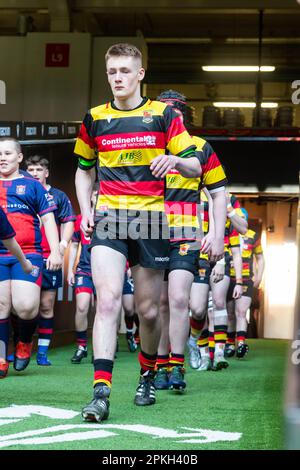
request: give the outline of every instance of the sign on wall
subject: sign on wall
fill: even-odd
[[[45,67],[69,67],[70,44],[68,43],[57,44],[53,43],[48,43],[50,44],[46,44],[46,48]]]

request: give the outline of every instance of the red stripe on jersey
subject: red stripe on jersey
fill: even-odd
[[[133,132],[135,133],[130,133],[112,134],[103,136],[103,135],[95,137],[94,142],[96,145],[98,151],[103,152],[132,149],[150,149],[159,148],[163,149],[166,147],[165,132]]]
[[[78,137],[79,138],[86,144],[91,148],[93,149],[94,147],[94,139],[89,136],[87,132],[87,130],[83,122],[82,125],[81,125]]]
[[[160,181],[155,181],[133,182],[129,182],[125,181],[121,182],[115,181],[104,181],[100,182],[100,194],[113,195],[128,195],[151,196],[164,196],[164,180]]]
[[[171,124],[167,132],[167,142],[171,141],[170,140],[178,135],[182,134],[186,130],[183,124],[182,120],[183,119],[179,116],[172,120]]]
[[[220,162],[215,152],[209,156],[208,161],[204,164],[202,164],[202,174],[205,172],[212,170],[220,166]]]
[[[197,214],[197,204],[192,202],[176,201],[166,201],[164,202],[165,208],[165,212],[167,215],[172,214],[178,214],[196,216]]]
[[[16,240],[20,245],[24,253],[39,253],[41,250],[40,246],[36,244],[37,235],[38,235],[35,229],[33,221],[34,221],[34,217],[31,215],[18,212],[8,212],[7,216],[16,233]]]

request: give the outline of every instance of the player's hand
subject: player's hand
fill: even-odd
[[[68,274],[67,281],[69,286],[73,287],[75,283],[75,276],[73,272],[69,273]]]
[[[51,252],[46,262],[46,267],[49,271],[50,270],[56,271],[61,269],[62,267],[63,259],[59,251],[55,252],[57,251],[53,252],[51,250]]]
[[[222,238],[218,238],[214,237],[211,248],[210,253],[210,261],[212,262],[216,262],[222,258],[223,258],[224,254],[224,239]]]
[[[178,157],[177,157],[173,155],[159,155],[151,162],[150,169],[153,175],[157,178],[163,178],[173,169],[175,169]]]
[[[30,274],[32,272],[33,268],[33,266],[30,260],[26,259],[24,263],[23,265],[22,263],[22,267],[23,271],[27,274]]]
[[[88,239],[89,237],[90,239],[94,229],[94,219],[93,214],[90,213],[85,215],[84,214],[82,215],[81,226],[80,226],[84,234],[84,236]]]
[[[235,285],[233,292],[232,298],[234,299],[238,299],[241,298],[241,297],[243,293],[243,286],[239,285]]]
[[[206,234],[202,240],[201,251],[201,253],[207,254],[210,253],[212,246],[212,245],[214,238],[213,234],[210,234],[208,231],[207,236]]]
[[[225,270],[225,264],[216,264],[213,269],[212,271],[211,278],[214,283],[216,283],[220,281],[224,278]]]

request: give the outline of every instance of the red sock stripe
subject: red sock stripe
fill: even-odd
[[[94,374],[94,382],[99,382],[103,380],[104,384],[105,383],[109,382],[111,385],[112,379],[112,373],[111,373],[104,371],[95,371]]]
[[[77,344],[85,347],[87,344],[87,340],[85,339],[77,339]]]
[[[157,358],[156,365],[159,367],[168,367],[169,363],[169,359],[170,358],[166,359]]]
[[[38,328],[38,333],[41,334],[51,334],[52,336],[53,332],[53,328],[49,329],[43,328]]]
[[[241,335],[239,336],[237,336],[237,340],[238,342],[241,341],[245,341],[246,337]]]
[[[201,331],[203,329],[204,325],[204,320],[200,320],[200,321],[197,320],[192,317],[190,319],[190,324],[191,328],[196,330]]]
[[[138,358],[141,368],[142,369],[146,371],[149,370],[154,370],[156,362],[156,358],[154,359],[145,358],[141,352],[139,352]]]

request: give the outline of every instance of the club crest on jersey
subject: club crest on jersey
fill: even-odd
[[[40,269],[38,266],[33,266],[32,273],[31,271],[31,276],[36,277],[34,278],[38,278],[39,277]]]
[[[26,186],[24,185],[17,185],[16,188],[16,194],[20,195],[24,195],[26,191]]]
[[[153,122],[153,118],[152,115],[153,111],[151,110],[145,110],[143,113],[143,117],[142,121],[147,124]]]
[[[180,244],[179,251],[178,253],[182,256],[184,256],[188,254],[188,249],[189,251],[190,245],[186,243],[184,244]]]

